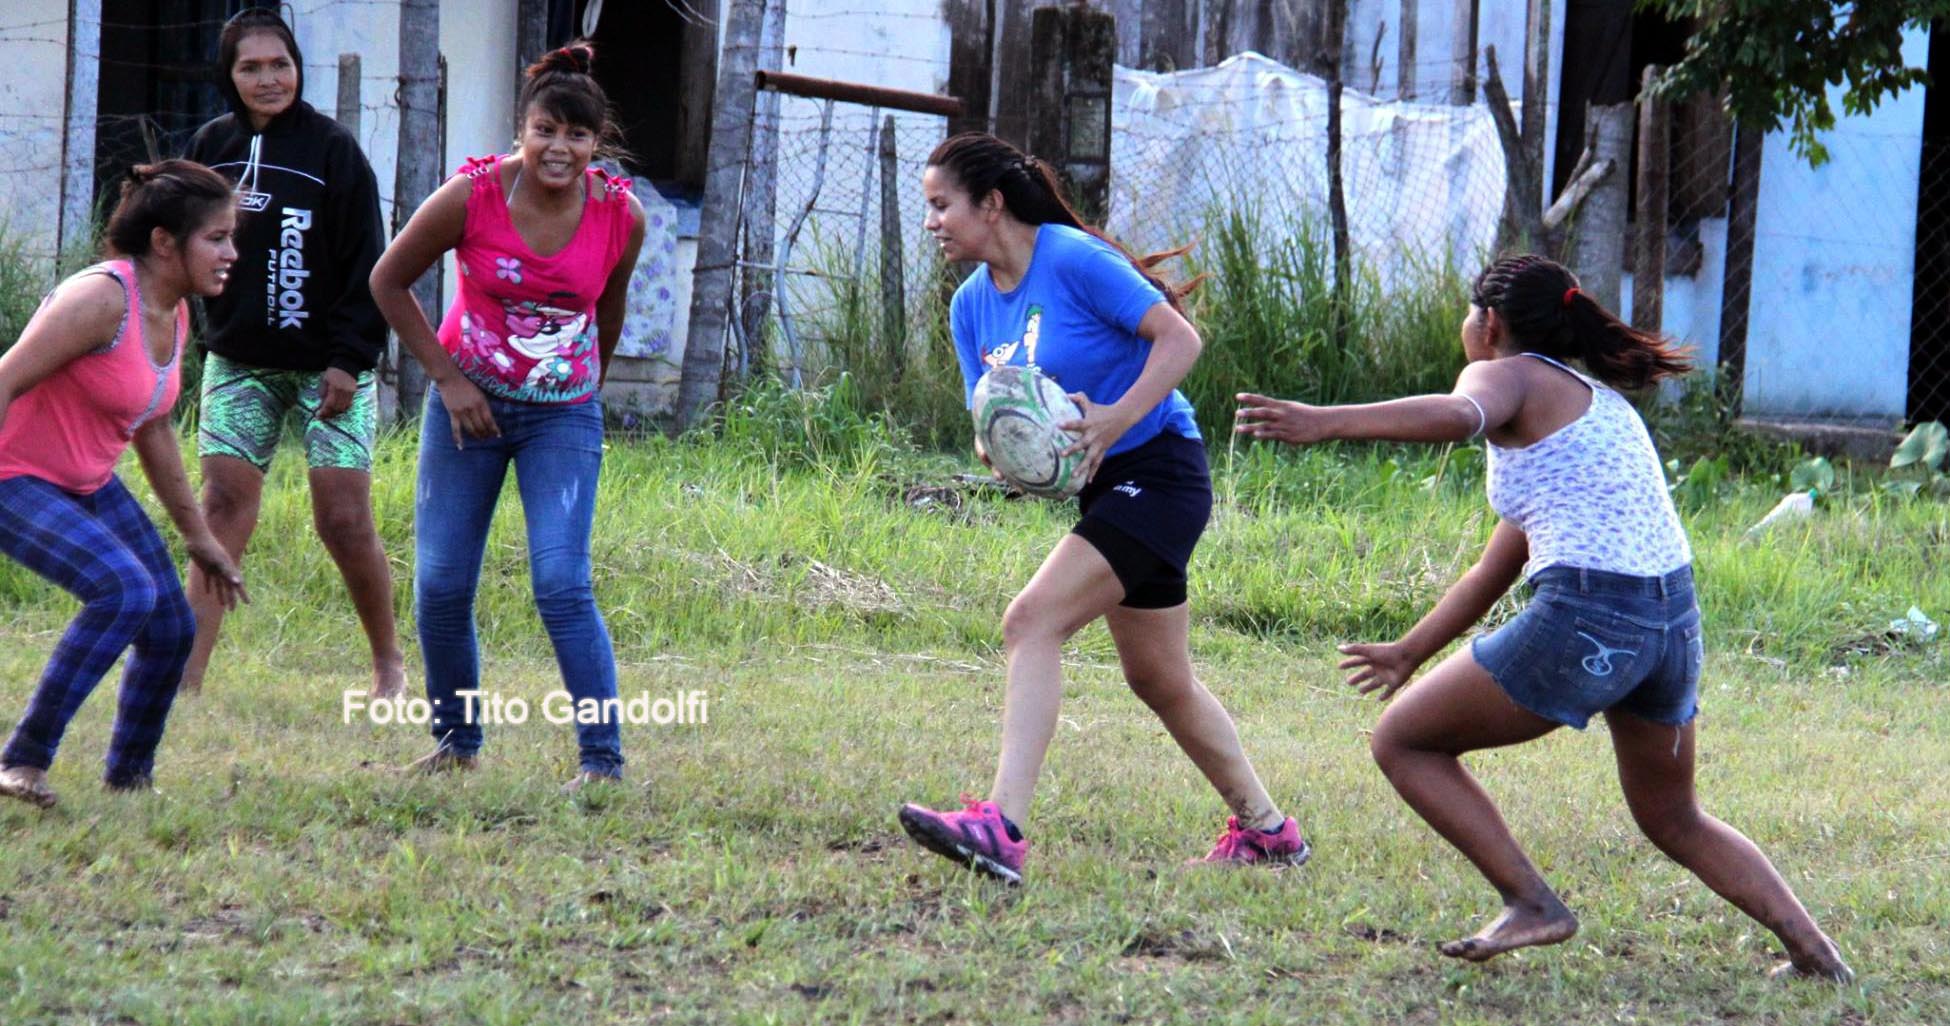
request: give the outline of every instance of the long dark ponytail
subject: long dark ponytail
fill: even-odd
[[[927,165],[948,171],[968,194],[972,202],[980,203],[991,192],[999,193],[1007,212],[1022,222],[1033,225],[1055,223],[1080,230],[1103,241],[1125,256],[1145,279],[1160,290],[1174,309],[1181,309],[1180,300],[1198,287],[1202,277],[1180,285],[1168,282],[1153,269],[1160,263],[1187,253],[1191,245],[1139,257],[1098,228],[1086,223],[1067,200],[1051,165],[988,133],[968,132],[955,135],[938,145],[927,158]]]
[[[1640,390],[1662,379],[1686,374],[1694,368],[1684,351],[1669,339],[1632,328],[1581,289],[1576,277],[1560,264],[1532,253],[1501,258],[1484,270],[1474,282],[1471,303],[1495,311],[1510,329],[1512,341],[1523,350],[1557,358],[1580,360],[1592,375],[1614,388]]]

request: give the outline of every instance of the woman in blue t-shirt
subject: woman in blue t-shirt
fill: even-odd
[[[1082,419],[1063,425],[1080,435],[1074,450],[1084,454],[1080,522],[1055,547],[1003,616],[1007,676],[1001,756],[989,798],[946,813],[908,804],[899,811],[902,825],[922,846],[993,877],[1018,884],[1027,843],[1019,830],[1056,724],[1061,687],[1060,647],[1072,634],[1101,616],[1107,623],[1128,681],[1235,813],[1206,862],[1298,866],[1310,852],[1295,823],[1276,807],[1243,752],[1232,719],[1192,672],[1188,642],[1187,565],[1213,501],[1204,449],[1189,402],[1175,389],[1201,352],[1201,339],[1179,310],[1177,293],[1148,270],[1171,253],[1138,260],[1078,219],[1048,166],[993,136],[973,132],[948,139],[931,154],[923,179],[928,228],[948,260],[980,263],[952,298],[951,327],[967,390],[991,366],[1034,364],[1069,391],[1083,409]]]

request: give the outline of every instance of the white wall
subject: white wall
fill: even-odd
[[[1744,408],[1753,415],[1850,417],[1894,422],[1903,418],[1906,402],[1924,90],[1914,88],[1884,102],[1869,115],[1838,118],[1837,129],[1821,136],[1833,159],[1817,170],[1789,151],[1786,133],[1771,133],[1765,140],[1758,206],[1744,394]],[[1902,59],[1913,67],[1927,64],[1928,32],[1906,31]],[[1830,102],[1841,112],[1840,89],[1830,89]]]
[[[63,181],[63,144],[69,40],[69,0],[9,0],[0,16],[0,225],[51,266],[58,245]]]

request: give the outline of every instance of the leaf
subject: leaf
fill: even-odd
[[[1829,461],[1822,457],[1815,457],[1797,465],[1790,474],[1789,483],[1790,490],[1799,491],[1817,490],[1824,494],[1832,490],[1836,479],[1836,473]]]
[[[1919,463],[1929,469],[1936,469],[1950,452],[1950,431],[1940,421],[1931,421],[1918,424],[1900,443],[1891,459],[1890,465],[1893,470]]]

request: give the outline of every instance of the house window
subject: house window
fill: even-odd
[[[594,30],[590,35],[597,48],[595,75],[613,105],[630,158],[625,162],[632,172],[653,182],[661,193],[674,199],[695,199],[702,195],[717,65],[717,32],[723,4],[715,0],[576,0],[574,24],[588,30],[593,12]]]
[[[115,184],[131,165],[182,154],[197,127],[228,110],[208,73],[216,58],[218,38],[225,20],[246,6],[270,6],[233,0],[103,0],[95,149],[95,196],[106,199],[116,196]]]

